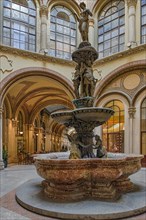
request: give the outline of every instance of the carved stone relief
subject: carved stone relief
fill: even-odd
[[[0,69],[2,73],[9,72],[11,72],[13,69],[12,63],[13,61],[8,59],[8,57],[4,55],[0,55]]]
[[[117,77],[118,78],[114,80],[110,83],[108,85],[103,91],[102,93],[107,93],[109,91],[120,91],[124,93],[129,95],[132,99],[133,98],[139,89],[144,85],[145,85],[146,81],[146,71],[142,70],[144,71],[133,71],[126,73],[121,76]]]

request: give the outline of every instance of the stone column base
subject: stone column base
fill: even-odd
[[[0,170],[3,170],[4,169],[4,165],[3,160],[0,160]]]

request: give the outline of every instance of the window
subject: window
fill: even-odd
[[[3,44],[17,48],[25,50],[35,51],[36,49],[36,30],[35,28],[36,24],[36,11],[35,6],[32,0],[26,1],[28,0],[4,0],[3,5]]]
[[[146,155],[146,98],[145,98],[142,103],[141,108],[141,153],[145,155]]]
[[[141,43],[144,44],[146,43],[146,0],[141,0]]]
[[[125,25],[124,27],[125,21],[124,2],[123,0],[119,1],[118,1],[112,0],[114,1],[110,1],[102,10],[99,16],[98,23],[98,44],[99,58],[101,58],[124,50],[124,41],[125,33],[124,35],[125,29]]]
[[[71,59],[71,54],[76,48],[76,22],[74,17],[71,12],[67,8],[59,6],[55,6],[51,11],[51,16],[50,21],[51,19],[50,28],[50,49],[49,54],[52,56],[54,56],[65,59]]]
[[[103,144],[107,149],[107,151],[112,152],[123,152],[124,150],[124,107],[122,102],[118,100],[113,100],[105,105],[105,107],[113,109],[115,112],[113,116],[103,125],[103,135],[102,140],[103,138]]]

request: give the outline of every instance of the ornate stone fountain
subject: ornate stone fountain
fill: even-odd
[[[79,20],[79,30],[80,30],[83,42],[81,42],[77,50],[73,52],[72,59],[76,62],[76,66],[73,79],[73,82],[77,99],[73,100],[73,102],[76,108],[74,110],[57,112],[51,114],[52,118],[58,122],[68,127],[74,127],[75,133],[68,138],[71,142],[71,150],[70,154],[64,153],[63,157],[56,153],[54,157],[52,154],[47,155],[46,158],[36,158],[35,164],[38,174],[45,179],[42,183],[43,184],[44,192],[52,201],[75,201],[92,198],[93,199],[103,199],[114,200],[120,197],[121,194],[133,190],[134,186],[128,177],[132,174],[138,171],[141,167],[141,163],[142,155],[115,154],[107,153],[103,147],[101,139],[98,135],[94,135],[93,130],[96,127],[101,125],[107,121],[114,113],[113,109],[93,107],[94,99],[94,92],[97,80],[94,78],[93,71],[93,63],[98,58],[98,54],[88,41],[88,17],[92,15],[90,11],[85,8],[85,4],[81,3],[80,5],[82,9],[81,16]],[[95,136],[96,143],[92,142]]]

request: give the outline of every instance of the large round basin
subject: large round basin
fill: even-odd
[[[100,125],[106,122],[114,113],[114,111],[112,109],[108,108],[103,108],[93,107],[91,108],[82,108],[69,111],[59,112],[60,111],[51,114],[51,117],[57,121],[59,123],[64,124],[68,123],[73,120],[75,119],[82,120],[88,122],[99,122]]]
[[[129,176],[134,173],[138,171],[141,167],[141,160],[144,156],[140,155],[115,154],[109,153],[107,158],[99,158],[77,159],[68,159],[69,153],[65,153],[47,154],[42,157],[36,157],[35,164],[37,172],[44,180],[42,183],[44,188],[44,191],[47,196],[53,200],[62,201],[72,201],[84,199],[88,198],[101,199],[115,200],[123,193],[128,192],[134,189],[134,185],[130,181]]]

